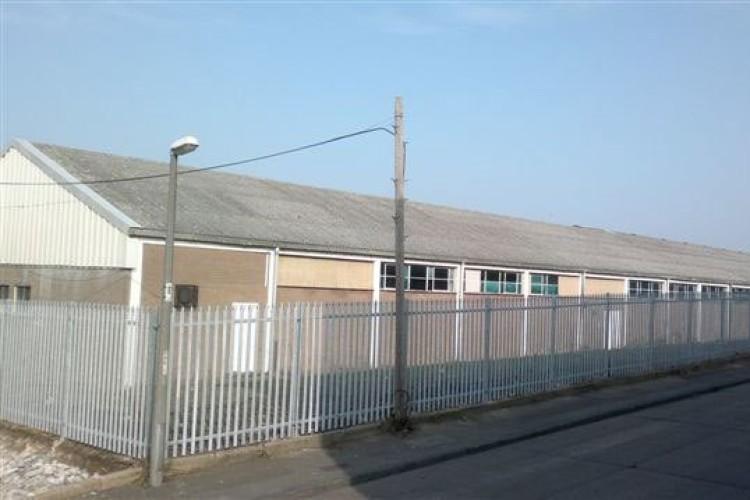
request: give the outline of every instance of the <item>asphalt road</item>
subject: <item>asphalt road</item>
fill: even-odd
[[[315,497],[302,493],[290,496],[331,499],[336,498],[479,498],[630,499],[656,498],[703,499],[750,499],[750,383],[740,386],[575,428],[363,484],[320,492]]]
[[[322,440],[287,442],[276,453],[271,445],[262,457],[253,447],[233,460],[182,475],[172,476],[160,489],[134,485],[84,496],[115,500],[179,498],[216,499],[383,498],[392,499],[435,498],[465,499],[478,498],[572,498],[578,499],[659,498],[700,499],[750,498],[750,358],[684,373],[569,393],[527,404],[491,406],[442,418],[421,421],[414,432],[402,435],[364,429],[363,434],[321,435]]]

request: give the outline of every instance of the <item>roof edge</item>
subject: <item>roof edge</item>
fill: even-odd
[[[58,184],[120,231],[127,234],[129,229],[140,227],[139,224],[85,184]],[[81,181],[75,177],[71,173],[58,163],[43,153],[30,142],[24,139],[17,138],[12,140],[7,150],[14,148],[18,151],[57,183],[76,183]]]
[[[732,286],[750,286],[750,282],[731,280],[718,281],[714,278],[695,276],[684,276],[648,273],[632,273],[626,270],[614,268],[584,269],[574,266],[546,263],[515,262],[507,261],[500,263],[494,260],[468,259],[453,255],[424,254],[407,251],[406,260],[441,262],[484,267],[503,268],[534,269],[552,272],[584,274],[592,272],[613,277],[626,277],[632,279],[674,280],[701,283],[720,283]],[[289,251],[314,252],[336,254],[346,253],[366,258],[394,260],[394,253],[381,249],[369,249],[338,246],[329,246],[282,241],[272,241],[259,239],[179,233],[175,235],[175,241],[210,244],[229,247],[271,249],[278,248]],[[135,228],[129,232],[129,237],[163,241],[165,231],[147,228]]]

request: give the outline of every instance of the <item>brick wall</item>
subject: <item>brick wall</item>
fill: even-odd
[[[265,304],[267,300],[267,290],[265,282],[267,254],[241,251],[184,247],[177,246],[175,250],[174,273],[174,284],[197,285],[199,289],[198,306],[217,305],[228,305],[234,302],[255,302]],[[146,244],[143,247],[142,305],[155,306],[160,303],[163,272],[164,245]]]

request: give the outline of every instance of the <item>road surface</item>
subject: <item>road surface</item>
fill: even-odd
[[[313,498],[478,498],[631,499],[652,498],[707,499],[750,499],[750,383],[737,387],[587,425],[355,486],[314,493]],[[302,492],[297,497],[311,497]]]

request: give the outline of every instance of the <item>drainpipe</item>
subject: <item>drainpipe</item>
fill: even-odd
[[[277,281],[278,273],[279,249],[277,246],[274,250],[270,250],[267,255],[266,283],[267,291],[266,306],[270,309],[275,309],[277,297]]]

